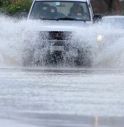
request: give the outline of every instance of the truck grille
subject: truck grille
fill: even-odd
[[[50,31],[49,34],[49,40],[66,40],[70,37],[68,36],[71,36],[71,32],[61,31]]]

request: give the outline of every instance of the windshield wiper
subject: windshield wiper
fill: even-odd
[[[69,17],[62,17],[55,19],[58,20],[73,20],[76,21],[74,20],[78,21],[82,21],[86,22],[86,20],[80,19]]]
[[[63,20],[69,20],[78,21],[82,21],[86,22],[86,20],[74,18],[70,17],[66,17],[54,18],[46,18],[42,17],[39,19],[44,20],[58,20],[56,21]]]
[[[44,18],[42,17],[39,19],[44,20],[55,20],[57,19],[48,18]]]
[[[77,20],[77,19],[70,17],[61,17],[59,18],[55,19],[57,20]]]
[[[42,17],[39,19],[44,20],[77,20],[77,19],[69,17],[65,17],[55,18],[46,18]]]

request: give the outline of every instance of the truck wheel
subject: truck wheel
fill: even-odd
[[[78,50],[78,56],[75,61],[76,66],[83,66],[88,67],[86,66],[91,66],[92,62],[91,58],[90,57],[90,52],[89,52],[85,50],[86,51],[82,50]]]

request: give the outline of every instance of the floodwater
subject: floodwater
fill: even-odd
[[[65,67],[58,66],[53,68],[51,67],[22,67],[22,56],[25,55],[23,51],[25,47],[31,48],[35,46],[37,35],[34,31],[39,29],[40,22],[36,23],[32,22],[28,22],[24,20],[18,21],[14,19],[10,19],[9,17],[1,16],[0,19],[0,43],[1,41],[0,50],[0,120],[0,126],[9,127],[123,127],[124,125],[123,119],[124,119],[124,78],[124,37],[121,35],[124,35],[124,30],[120,29],[113,29],[106,25],[106,31],[103,24],[102,28],[101,25],[85,28],[82,31],[86,33],[82,35],[80,30],[76,32],[75,37],[80,39],[80,41],[85,39],[92,48],[93,58],[93,66],[89,68],[85,68]],[[103,34],[106,38],[105,43],[96,43],[96,36]]]
[[[84,126],[89,127],[97,126],[104,127],[122,127],[124,124],[123,120],[124,114],[124,85],[123,87],[124,81],[124,70],[114,69],[101,69],[95,68],[89,69],[85,68],[81,69],[77,68],[70,69],[58,68],[59,69],[53,68],[22,68],[13,67],[9,68],[0,68],[0,112],[1,112],[0,116],[5,119],[16,120],[16,122],[43,127],[80,127]]]

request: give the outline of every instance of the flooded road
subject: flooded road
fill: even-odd
[[[102,126],[109,127],[109,126],[122,127],[124,124],[123,120],[124,114],[124,85],[123,87],[124,81],[124,69],[93,68],[90,69],[86,68],[34,68],[6,67],[1,67],[0,70],[0,118],[11,119],[18,121],[22,123],[31,124],[35,126],[46,127],[83,127],[81,126],[91,127],[95,126],[96,127]]]
[[[124,30],[110,27],[104,24],[103,26],[94,24],[92,27],[90,27],[75,31],[74,39],[79,40],[79,44],[82,48],[84,45],[84,39],[89,44],[93,54],[93,67],[89,68],[64,68],[60,67],[52,68],[48,68],[44,67],[40,68],[36,67],[28,68],[23,68],[23,56],[27,55],[24,49],[29,47],[29,51],[36,48],[37,50],[37,41],[39,33],[41,30],[39,26],[43,26],[43,22],[34,22],[32,21],[28,22],[25,20],[18,21],[9,17],[1,16],[0,19],[0,43],[1,41],[0,50],[0,126],[7,127],[123,127],[124,125],[123,118],[124,120],[124,68],[124,36]],[[37,51],[36,49],[33,60],[42,59],[38,56],[43,56],[45,52]],[[100,40],[96,37],[103,37],[103,42],[95,42]],[[77,41],[71,41],[77,44]]]

